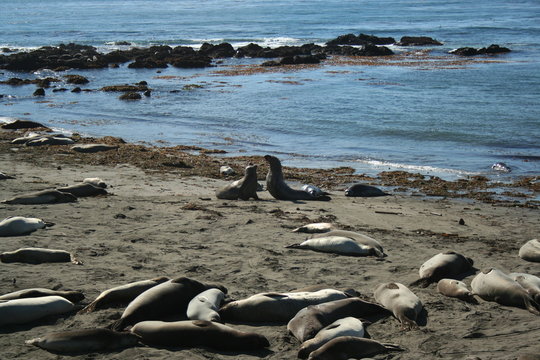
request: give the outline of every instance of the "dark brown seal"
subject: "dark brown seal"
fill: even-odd
[[[250,198],[257,200],[259,199],[256,191],[258,186],[257,179],[257,165],[248,165],[245,170],[245,174],[243,178],[233,182],[221,189],[216,192],[216,196],[218,199],[233,200],[241,199],[242,200],[247,200]]]

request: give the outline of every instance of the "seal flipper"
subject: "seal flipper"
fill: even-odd
[[[538,316],[540,316],[540,305],[537,303],[529,296],[530,297],[525,297],[524,300],[525,309],[526,309],[530,312]]]

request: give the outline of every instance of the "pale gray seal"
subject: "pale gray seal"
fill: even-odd
[[[368,185],[362,184],[355,184],[345,189],[345,196],[350,197],[371,197],[388,196],[389,194],[383,191],[376,187]]]
[[[302,309],[310,305],[314,305],[334,300],[344,299],[349,296],[344,292],[332,289],[326,289],[314,292],[267,293],[259,293],[248,298],[231,302],[223,306],[220,310],[221,318],[225,321],[258,322],[287,323]]]
[[[324,237],[314,238],[303,241],[304,242],[285,246],[285,248],[290,248],[307,250],[311,250],[319,252],[331,253],[348,256],[367,256],[372,255],[377,256],[377,251],[373,247],[359,243],[349,237],[339,236],[326,236]]]
[[[326,195],[330,195],[331,194],[322,190],[316,186],[314,185],[306,184],[301,187],[302,192],[303,191],[305,191],[311,194],[312,196],[317,197]]]
[[[10,199],[2,201],[2,203],[27,205],[46,204],[76,202],[77,198],[73,195],[68,193],[64,193],[57,190],[44,190],[40,191],[16,196]]]
[[[219,172],[220,170],[220,175],[225,176],[235,175],[236,173],[234,169],[229,166],[221,166]]]
[[[394,282],[380,284],[374,291],[374,297],[377,302],[393,313],[396,318],[401,322],[403,329],[409,330],[417,328],[417,318],[423,308],[422,302],[420,300],[416,295],[403,284]]]
[[[266,178],[267,189],[273,197],[279,200],[311,200],[328,201],[332,199],[326,195],[318,196],[314,196],[308,192],[300,190],[295,190],[289,187],[284,180],[281,163],[278,158],[270,155],[265,155],[265,159],[269,164],[269,171]]]
[[[96,186],[96,187],[107,188],[107,184],[100,178],[96,177],[92,178],[87,178],[83,179],[82,183],[87,183]]]
[[[17,291],[6,294],[0,296],[0,300],[10,300],[28,298],[42,297],[47,296],[60,296],[74,303],[78,302],[84,299],[85,297],[83,293],[79,291],[70,291],[54,290],[43,288],[31,288]]]
[[[354,317],[347,317],[338,320],[320,330],[315,337],[302,343],[302,344],[298,352],[298,358],[305,359],[309,356],[310,353],[318,349],[332,339],[342,336],[364,337],[365,333],[364,325],[361,320]]]
[[[453,279],[441,279],[437,285],[437,290],[442,294],[449,297],[454,297],[474,304],[478,304],[477,300],[474,298],[473,293],[469,290],[464,282]]]
[[[102,292],[98,297],[79,312],[80,313],[87,313],[106,308],[117,304],[120,305],[126,305],[128,304],[145,291],[170,279],[166,277],[160,277],[152,279],[134,282],[115,287]]]
[[[499,270],[491,268],[483,270],[472,279],[471,286],[474,294],[487,301],[494,301],[502,305],[519,307],[523,308],[536,315],[540,315],[540,305],[536,303],[530,294],[518,282],[514,281],[511,277]]]
[[[71,150],[82,153],[94,153],[107,151],[114,150],[118,148],[118,145],[96,144],[81,144],[79,145],[75,145],[71,147]]]
[[[95,186],[90,183],[82,183],[73,185],[65,187],[57,188],[58,191],[71,194],[77,198],[82,197],[86,197],[102,195],[106,195],[109,193],[102,187]]]
[[[227,291],[223,286],[204,284],[195,280],[184,277],[180,277],[162,283],[151,288],[145,291],[135,298],[125,309],[120,319],[111,325],[112,330],[122,330],[129,326],[145,320],[160,320],[173,317],[179,317],[186,318],[186,313],[187,307],[192,298],[200,293],[210,288],[220,288],[225,294]]]
[[[293,232],[310,233],[325,233],[330,231],[335,230],[334,225],[330,223],[310,223],[312,224],[307,224],[305,225],[292,230]]]
[[[222,324],[203,320],[197,320],[193,321],[179,321],[173,322],[151,321],[146,321],[140,322],[131,328],[131,332],[141,337],[141,341],[145,344],[157,346],[192,347],[206,347],[223,351],[244,351],[261,349],[269,346],[269,342],[264,336],[250,332],[243,332]]]
[[[410,286],[417,286],[426,287],[433,282],[436,282],[443,278],[454,278],[460,275],[462,275],[474,269],[473,266],[473,260],[453,251],[449,251],[444,253],[440,253],[434,256],[422,264],[419,270],[420,279],[413,282]]]
[[[519,253],[519,257],[523,259],[524,260],[532,262],[540,262],[540,241],[537,239],[532,239],[526,243],[520,248]]]
[[[372,248],[375,255],[379,257],[385,257],[384,249],[379,241],[364,234],[359,233],[351,231],[343,230],[332,230],[328,232],[321,234],[317,234],[313,235],[313,238],[317,238],[331,236],[338,236],[350,238],[354,240],[363,246]]]
[[[194,297],[189,303],[187,309],[187,317],[191,320],[196,320],[215,321],[219,322],[222,321],[218,312],[225,295],[220,289],[212,288],[201,293]]]
[[[233,182],[221,189],[216,192],[216,196],[218,199],[235,200],[239,199],[246,200],[250,198],[257,200],[259,199],[257,193],[256,194],[258,184],[257,181],[257,165],[248,165],[245,170],[245,174],[243,178]]]
[[[342,318],[349,317],[363,318],[377,316],[375,317],[389,315],[389,311],[377,304],[363,300],[357,297],[350,298],[332,301],[316,305],[309,306],[302,309],[291,319],[287,325],[287,330],[301,342],[304,342],[314,337],[321,329]]]
[[[117,332],[112,330],[101,328],[92,329],[72,330],[53,333],[26,341],[25,343],[29,345],[33,345],[48,351],[55,353],[69,354],[108,351],[120,349],[137,345],[140,339],[137,335],[127,332]]]
[[[393,344],[383,343],[373,340],[364,338],[348,336],[342,336],[333,339],[309,355],[309,360],[346,360],[352,358],[362,358],[390,351],[402,351],[403,349],[398,346]]]
[[[11,300],[0,302],[0,326],[18,324],[22,324],[38,320],[46,316],[62,314],[73,310],[74,304],[68,300],[60,296],[43,296],[45,297],[27,298]]]
[[[536,302],[540,304],[540,278],[536,276],[530,274],[522,273],[510,273],[509,276],[510,277],[521,285],[532,297]]]
[[[11,252],[4,252],[0,254],[0,260],[4,263],[11,263],[16,262],[33,264],[64,262],[72,262],[76,263],[78,262],[69,252],[62,250],[39,248],[21,248]]]
[[[47,223],[40,219],[36,218],[29,218],[17,216],[15,217],[9,217],[5,219],[0,222],[0,237],[17,236],[29,234],[39,229],[42,229],[48,226],[52,226],[52,223]]]

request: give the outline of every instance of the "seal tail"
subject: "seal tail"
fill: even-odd
[[[96,301],[93,301],[85,307],[76,313],[79,314],[83,314],[92,312],[96,311],[97,307],[100,304]]]
[[[427,278],[421,278],[409,284],[411,286],[418,286],[422,288],[426,288],[427,287],[433,282],[431,279]]]
[[[121,318],[119,319],[108,326],[106,327],[112,330],[118,331],[122,331],[123,330],[127,327],[124,322],[125,318]]]
[[[524,298],[524,304],[526,309],[530,312],[536,315],[540,316],[540,310],[539,312],[540,306],[540,305],[533,300],[533,299],[529,297],[525,297],[527,298]]]

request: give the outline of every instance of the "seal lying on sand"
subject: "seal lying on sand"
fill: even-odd
[[[537,239],[532,239],[526,243],[520,248],[519,253],[519,257],[523,259],[524,260],[532,262],[540,262],[540,241]]]
[[[84,299],[85,297],[83,293],[79,291],[69,291],[53,290],[42,288],[33,288],[29,289],[25,289],[10,293],[6,294],[0,296],[0,300],[11,300],[27,298],[31,298],[49,296],[60,296],[74,303],[78,302]]]
[[[371,197],[386,196],[391,195],[384,192],[378,188],[373,186],[361,184],[354,184],[345,190],[345,196],[350,197]]]
[[[326,236],[324,237],[314,238],[306,240],[300,243],[285,246],[285,248],[289,248],[309,250],[320,252],[331,253],[348,256],[367,256],[372,255],[377,256],[377,251],[370,246],[358,243],[354,240],[348,237],[338,236]]]
[[[189,303],[187,309],[187,319],[194,320],[216,321],[218,322],[222,321],[218,312],[221,304],[224,299],[225,295],[220,289],[212,288],[201,293],[194,297]]]
[[[102,195],[106,195],[109,193],[102,187],[95,186],[90,183],[86,183],[82,183],[55,189],[64,193],[68,193],[78,198],[81,197],[86,197]]]
[[[453,251],[449,251],[444,253],[440,253],[434,256],[422,264],[419,270],[420,279],[413,282],[410,286],[417,286],[426,287],[433,282],[436,282],[443,278],[453,278],[473,270],[473,260]]]
[[[43,296],[45,297],[28,298],[9,300],[4,302],[0,302],[0,326],[16,324],[22,324],[38,320],[46,316],[63,314],[70,311],[74,308],[74,304],[65,298],[58,296]]]
[[[52,223],[45,223],[42,219],[21,217],[17,216],[18,217],[10,217],[5,219],[0,222],[0,237],[15,236],[25,235],[33,232],[39,229],[42,229],[48,226],[52,226]]]
[[[243,332],[222,324],[208,321],[198,320],[194,321],[179,321],[173,322],[151,321],[138,322],[130,331],[139,336],[144,344],[159,346],[188,347],[206,347],[223,351],[245,351],[262,349],[269,346],[268,340],[262,335],[249,332]]]
[[[500,270],[491,268],[483,270],[472,280],[471,287],[475,295],[479,296],[486,301],[494,301],[502,305],[519,307],[523,308],[536,315],[540,315],[540,305],[536,303],[530,294],[517,282]]]
[[[6,263],[12,263],[17,262],[31,264],[51,263],[62,262],[68,262],[79,263],[69,252],[62,250],[39,248],[21,248],[14,251],[1,253],[0,258],[1,262]]]
[[[269,171],[266,178],[267,188],[271,195],[278,200],[311,200],[328,201],[332,199],[326,195],[319,196],[315,196],[305,191],[299,190],[295,190],[289,187],[284,180],[281,163],[278,158],[270,155],[265,155],[265,159],[269,164]]]
[[[442,279],[437,283],[437,288],[438,292],[446,296],[450,297],[454,297],[473,304],[478,304],[478,301],[474,298],[473,293],[469,290],[464,282],[452,279]]]
[[[2,201],[2,203],[27,205],[46,204],[76,202],[77,198],[73,195],[68,193],[64,193],[57,190],[45,190],[37,192],[31,193],[16,196],[7,200]]]
[[[341,336],[330,341],[318,349],[310,354],[308,360],[346,360],[352,358],[358,359],[390,351],[402,351],[403,349],[396,345],[385,343],[381,343],[374,340],[349,336]]]
[[[49,129],[45,125],[35,122],[27,120],[15,120],[15,121],[8,123],[2,124],[0,127],[4,129],[18,130],[19,129],[41,128]]]
[[[0,172],[0,180],[13,179],[15,178],[13,177],[3,173],[4,172]]]
[[[521,285],[532,297],[537,303],[540,303],[540,278],[536,276],[530,274],[522,273],[510,273],[509,276],[510,277]]]
[[[93,177],[95,178],[86,178],[81,182],[97,186],[95,187],[107,188],[107,184],[101,179],[97,177]]]
[[[257,193],[256,194],[258,184],[257,181],[257,165],[248,165],[245,170],[245,174],[243,178],[239,180],[233,182],[221,189],[216,192],[216,196],[218,199],[235,200],[239,199],[246,200],[250,198],[257,200],[259,199]]]
[[[396,318],[401,322],[403,329],[409,330],[417,328],[417,318],[423,308],[423,305],[418,297],[404,285],[400,283],[391,282],[379,285],[374,292],[374,297],[377,302],[393,313]]]
[[[118,148],[118,146],[117,145],[97,144],[83,144],[79,145],[71,146],[71,150],[82,153],[94,153],[108,151],[113,150]]]
[[[314,240],[316,238],[331,236],[338,236],[350,238],[354,240],[359,244],[360,244],[364,247],[370,247],[375,255],[379,257],[385,257],[386,255],[380,242],[375,239],[363,234],[351,231],[343,230],[333,230],[323,234],[317,234],[313,236]]]
[[[310,233],[325,233],[330,231],[335,230],[333,224],[329,223],[310,223],[312,224],[307,224],[305,225],[292,230],[293,232]]]
[[[94,329],[72,330],[48,334],[44,336],[29,340],[24,343],[35,346],[54,353],[63,353],[67,354],[74,353],[81,353],[109,351],[134,346],[139,342],[139,337],[131,333],[113,331],[108,329],[100,328]]]

